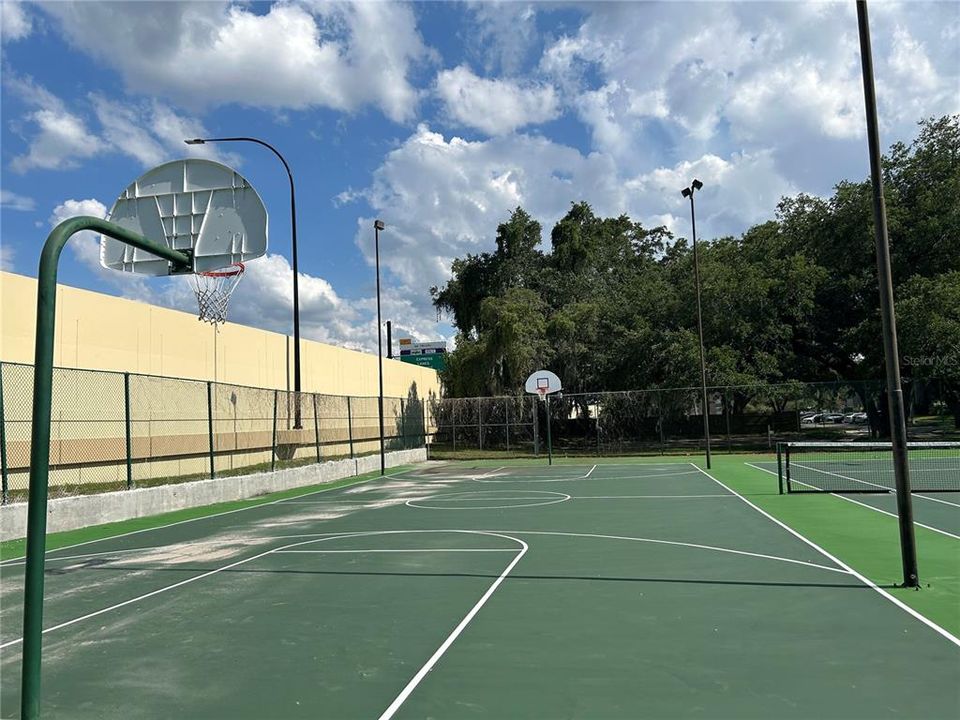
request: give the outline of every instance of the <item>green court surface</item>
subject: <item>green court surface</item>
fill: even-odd
[[[900,589],[897,521],[884,510],[831,495],[779,495],[768,456],[722,456],[708,474],[685,458],[564,462],[427,463],[361,483],[295,492],[219,508],[51,538],[46,587],[43,694],[44,718],[953,718],[960,716],[960,540],[955,533],[960,506],[948,505],[917,522],[922,590]],[[0,571],[0,717],[18,717],[22,564],[9,544]]]

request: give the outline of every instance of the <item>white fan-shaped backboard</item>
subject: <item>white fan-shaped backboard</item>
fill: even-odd
[[[206,159],[186,159],[166,163],[149,170],[126,189],[113,205],[108,220],[156,242],[164,242],[173,249],[193,251],[193,272],[213,271],[266,254],[268,239],[268,215],[260,196],[245,178],[227,166]],[[172,273],[171,262],[105,236],[101,236],[101,264],[108,268],[154,276],[168,275]]]
[[[550,394],[558,392],[563,388],[557,375],[548,370],[538,370],[531,374],[525,382],[525,392],[532,394]]]

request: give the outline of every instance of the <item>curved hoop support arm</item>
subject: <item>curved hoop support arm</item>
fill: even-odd
[[[66,243],[76,233],[85,230],[94,230],[122,242],[171,261],[176,271],[190,270],[191,264],[190,255],[157,243],[108,221],[90,216],[79,216],[60,222],[48,236],[41,254],[38,273],[34,379],[26,548],[22,669],[21,717],[25,720],[34,720],[40,716],[40,689],[45,551],[51,423],[52,382],[57,276],[59,258]]]

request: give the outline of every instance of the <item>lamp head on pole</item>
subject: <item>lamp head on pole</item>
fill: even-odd
[[[702,189],[703,185],[703,183],[697,179],[694,179],[692,183],[692,189],[694,190],[698,190]]]
[[[376,230],[381,231],[385,229],[385,223],[381,220],[378,219],[374,221],[374,226]]]
[[[206,140],[201,138],[196,138],[192,139],[184,139],[185,144],[192,145],[202,145],[206,143]]]
[[[683,197],[689,197],[692,195],[692,191],[688,188],[684,188],[681,192]]]

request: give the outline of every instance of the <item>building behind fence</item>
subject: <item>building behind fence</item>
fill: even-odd
[[[58,368],[54,369],[50,464],[50,492],[52,497],[107,491],[247,473],[379,452],[379,418],[377,398],[304,393],[139,374]],[[32,408],[33,366],[3,361],[0,365],[0,458],[4,502],[25,500],[28,484]],[[405,396],[384,398],[385,435],[387,450],[423,447],[426,435],[427,409],[414,381]]]
[[[772,450],[780,440],[864,440],[884,437],[887,425],[885,388],[883,382],[827,382],[709,388],[709,424],[714,450]],[[561,394],[550,397],[551,429],[555,453],[575,455],[592,454],[599,456],[702,451],[704,446],[700,388],[679,388],[635,391]],[[545,451],[546,405],[534,396],[437,399],[428,403],[428,423],[431,429],[430,457],[535,456]],[[957,439],[956,407],[950,406],[939,382],[908,384],[911,440]]]

